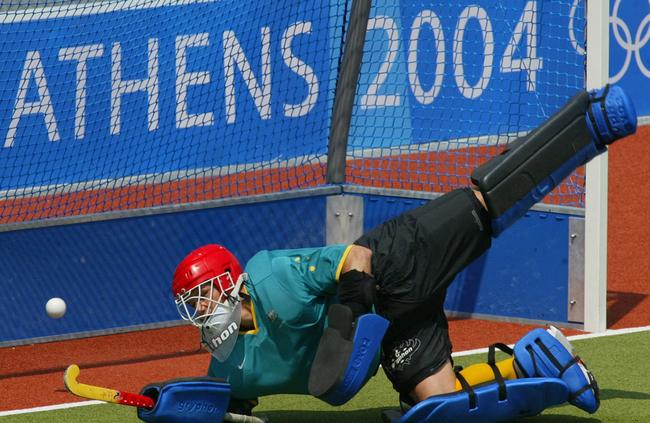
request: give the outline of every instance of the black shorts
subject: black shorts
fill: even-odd
[[[450,358],[451,350],[447,321],[443,307],[447,288],[458,273],[487,250],[491,244],[490,218],[487,212],[476,198],[471,189],[466,188],[453,191],[386,222],[364,235],[354,243],[372,249],[372,270],[379,287],[378,313],[390,320],[391,324],[382,344],[382,365],[397,392],[409,393],[419,382],[437,371]]]

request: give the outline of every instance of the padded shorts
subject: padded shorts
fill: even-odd
[[[355,244],[372,249],[372,272],[379,285],[377,312],[392,322],[382,345],[382,364],[395,389],[401,392],[408,392],[423,379],[434,373],[450,358],[451,350],[447,321],[443,308],[447,288],[457,274],[485,252],[491,245],[490,218],[470,188],[455,190],[383,223],[357,240]]]

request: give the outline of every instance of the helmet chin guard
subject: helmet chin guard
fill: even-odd
[[[240,291],[247,274],[243,273],[239,276],[237,282],[233,283],[230,272],[226,272],[200,283],[188,292],[178,293],[175,302],[181,317],[199,328],[201,333],[201,341],[218,361],[223,362],[228,358],[234,347],[239,333],[241,318],[241,302]]]
[[[217,313],[213,314],[204,325],[200,327],[202,344],[210,351],[212,355],[217,361],[222,362],[228,359],[234,348],[238,337],[241,320],[241,302],[236,300],[233,306],[222,305]]]

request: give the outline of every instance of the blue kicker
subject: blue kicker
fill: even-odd
[[[569,390],[568,402],[581,409],[593,414],[599,407],[599,389],[595,380],[584,364],[580,363],[585,369],[585,373],[580,369],[579,358],[573,356],[571,352],[566,349],[562,343],[545,330],[540,328],[533,330],[520,339],[514,346],[514,357],[520,369],[531,377],[546,377],[559,378],[566,383]]]
[[[590,91],[590,96],[593,103],[590,106],[591,114],[587,113],[586,120],[587,126],[594,142],[598,143],[602,146],[609,144],[620,138],[636,132],[637,126],[637,116],[635,108],[631,100],[619,86],[607,86],[597,90]],[[593,116],[594,123],[589,117]]]

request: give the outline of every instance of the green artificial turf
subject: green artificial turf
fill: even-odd
[[[597,422],[620,423],[645,423],[650,421],[650,331],[634,334],[606,337],[573,342],[577,351],[597,377],[601,390],[601,407],[594,415],[590,415],[570,405],[559,406],[545,411],[541,416],[520,420],[529,423],[593,423]],[[342,407],[333,407],[311,397],[294,395],[279,395],[262,398],[256,410],[256,415],[268,417],[270,423],[381,423],[380,410],[397,407],[397,397],[381,370],[354,399]],[[1,417],[1,423],[57,423],[82,422],[105,423],[138,422],[134,408],[108,404],[53,411]],[[455,364],[464,366],[486,360],[484,355],[457,358]]]

